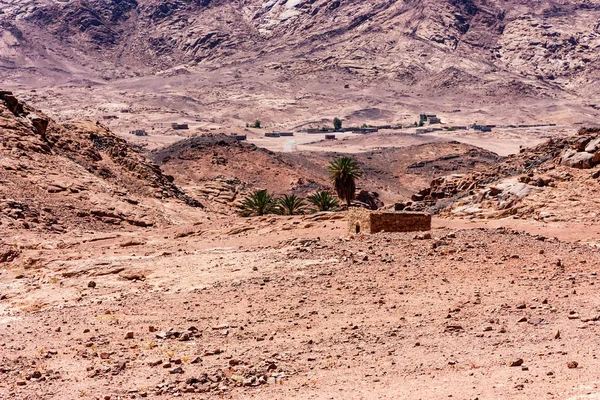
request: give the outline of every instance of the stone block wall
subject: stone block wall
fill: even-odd
[[[351,208],[348,213],[348,228],[351,233],[366,233],[389,232],[401,232],[424,231],[431,230],[431,222],[432,218],[430,214],[417,212],[390,212],[372,211],[360,208]]]
[[[348,214],[348,228],[350,233],[371,233],[371,215],[372,211],[362,208],[358,208],[354,207],[349,209]]]
[[[431,215],[427,213],[413,212],[375,212],[371,214],[371,220],[370,227],[371,233],[384,232],[401,232],[424,231],[431,230]]]

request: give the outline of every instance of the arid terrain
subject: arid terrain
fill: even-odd
[[[0,399],[339,399],[600,399],[598,344],[600,305],[596,291],[600,258],[600,51],[600,3],[596,0],[376,0],[372,1],[288,0],[0,0]],[[239,206],[255,191],[303,197],[333,189],[327,166],[341,155],[351,157],[361,171],[350,211],[421,212],[432,215],[431,231],[358,233],[344,204],[334,211],[242,217]],[[338,116],[346,131],[329,130]]]

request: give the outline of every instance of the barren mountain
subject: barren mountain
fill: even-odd
[[[51,86],[61,94],[62,102],[34,97],[33,101],[59,116],[72,117],[76,107],[81,116],[97,116],[127,108],[129,113],[113,123],[122,131],[138,125],[159,129],[172,118],[184,118],[202,127],[238,127],[258,117],[271,124],[291,127],[339,115],[360,123],[371,120],[355,113],[374,107],[382,112],[373,119],[401,122],[400,112],[460,107],[469,112],[503,103],[511,121],[548,120],[571,123],[577,120],[594,120],[598,114],[591,96],[598,94],[600,29],[600,3],[596,0],[567,1],[483,0],[369,1],[257,1],[128,0],[60,2],[37,0],[1,1],[0,22],[4,28],[0,42],[0,76],[16,90],[38,86]]]

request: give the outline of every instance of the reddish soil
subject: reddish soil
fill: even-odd
[[[447,398],[596,398],[595,375],[599,365],[594,348],[600,304],[596,301],[596,264],[600,261],[596,248],[506,229],[433,230],[431,239],[420,239],[413,233],[346,236],[344,220],[314,221],[313,217],[271,217],[245,220],[236,227],[251,229],[241,234],[217,221],[212,229],[191,226],[136,234],[40,236],[22,235],[14,238],[21,255],[0,272],[2,348],[0,398],[45,398],[189,398]],[[452,221],[435,222],[450,225]]]

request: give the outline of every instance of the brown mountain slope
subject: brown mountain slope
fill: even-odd
[[[378,108],[391,117],[379,118],[387,122],[404,122],[399,113],[462,108],[472,114],[483,109],[506,119],[509,123],[594,121],[599,115],[594,97],[599,91],[600,2],[596,0],[567,1],[487,0],[412,0],[336,1],[320,0],[268,1],[248,0],[230,1],[152,0],[52,2],[45,0],[1,1],[0,77],[15,90],[52,85],[62,100],[32,96],[31,101],[61,117],[94,117],[127,109],[112,126],[123,132],[135,127],[162,129],[178,117],[205,127],[240,127],[257,117],[273,126],[290,127],[339,116],[349,118],[362,109]]]
[[[147,160],[138,151],[97,123],[83,122],[61,125],[54,122],[38,111],[20,102],[8,92],[0,92],[0,223],[3,228],[26,228],[49,229],[61,232],[71,227],[102,229],[107,224],[129,226],[147,226],[167,222],[167,214],[161,211],[165,206],[157,207],[159,200],[178,199],[183,207],[200,205],[200,203],[184,194],[158,167]]]
[[[220,66],[247,60],[277,60],[280,68],[293,72],[339,69],[368,78],[395,78],[412,84],[416,81],[441,89],[465,84],[478,85],[490,79],[478,73],[508,70],[520,81],[539,78],[558,83],[564,89],[585,89],[586,81],[597,79],[597,50],[600,40],[597,23],[600,12],[600,3],[595,0],[570,2],[546,0],[534,2],[522,0],[503,1],[459,0],[394,1],[380,0],[366,2],[352,1],[240,1],[138,0],[108,1],[88,0],[61,3],[36,0],[5,2],[3,20],[7,30],[4,41],[13,40],[13,54],[28,54],[16,46],[66,60],[71,54],[59,52],[67,48],[78,55],[81,67],[88,61],[101,59],[118,66],[116,74],[170,68],[188,62]],[[34,40],[36,34],[49,34],[56,42],[43,46]],[[536,92],[550,90],[552,85],[540,86],[532,81],[526,85]],[[101,64],[86,67],[104,72]],[[438,72],[450,78],[440,83]],[[528,78],[518,78],[522,72]]]
[[[279,195],[289,193],[305,196],[315,191],[331,188],[326,168],[329,162],[343,154],[302,152],[296,153],[277,153],[248,144],[239,142],[230,137],[222,135],[210,135],[191,138],[153,152],[151,158],[167,172],[175,177],[175,182],[191,194],[231,206],[245,193],[251,190],[266,189]],[[457,172],[483,168],[500,160],[494,153],[455,142],[438,143],[380,150],[350,155],[358,161],[364,174],[358,183],[359,189],[378,193],[382,200],[388,204],[410,196],[413,191],[426,184],[433,178],[452,171]]]

